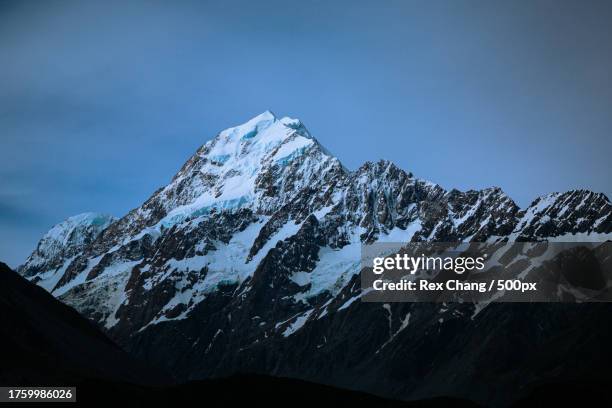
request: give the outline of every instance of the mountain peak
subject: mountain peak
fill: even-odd
[[[117,219],[110,215],[90,212],[86,212],[70,217],[63,221],[55,225],[46,233],[38,244],[36,249],[28,258],[26,262],[35,272],[38,268],[47,269],[53,269],[64,263],[68,259],[74,256],[81,251],[98,237],[98,235]],[[41,286],[47,288],[53,285],[53,281],[46,286],[44,282],[36,282]]]
[[[257,133],[259,131],[268,127],[277,121],[277,118],[271,111],[267,110],[262,113],[254,117],[242,124],[223,130],[219,135],[220,137],[228,139],[241,139],[245,140],[254,137]]]
[[[318,144],[305,128],[300,120],[286,117],[279,120],[272,112],[268,110],[240,125],[221,131],[218,136],[203,146],[199,153],[201,158],[207,158],[212,163],[222,167],[225,165],[233,167],[237,164],[236,161],[247,162],[249,166],[260,164],[262,160],[278,161],[295,152],[313,145]]]
[[[306,129],[301,121],[298,119],[285,116],[279,119],[272,111],[267,110],[262,113],[239,125],[228,128],[220,132],[216,139],[220,139],[225,142],[232,141],[238,141],[247,142],[252,139],[256,139],[259,134],[266,130],[271,129],[276,133],[277,138],[283,139],[289,136],[292,136],[294,132],[298,132],[301,136],[314,139]]]
[[[258,118],[265,119],[277,119],[277,116],[271,110],[267,109],[265,111],[253,118],[254,119]]]
[[[309,183],[311,185],[325,183],[322,176],[342,166],[337,159],[325,150],[310,134],[300,120],[287,117],[279,119],[270,111],[266,111],[244,123],[222,131],[214,138],[203,145],[185,164],[169,184],[152,197],[146,207],[155,207],[156,217],[147,219],[147,224],[160,221],[166,227],[196,216],[205,215],[212,211],[225,210],[235,210],[246,207],[257,208],[265,207],[268,212],[289,200]],[[144,217],[149,213],[143,210]]]

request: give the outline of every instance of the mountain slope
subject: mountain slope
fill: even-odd
[[[499,313],[511,315],[510,321],[495,319],[497,306],[404,304],[385,305],[360,303],[359,262],[361,243],[410,241],[589,240],[601,241],[612,238],[612,205],[605,195],[582,190],[544,195],[522,210],[499,187],[477,191],[447,191],[440,186],[414,177],[388,161],[368,162],[355,171],[349,171],[311,136],[300,120],[276,117],[267,111],[240,126],[227,129],[202,146],[165,187],[154,193],[144,204],[108,226],[74,256],[64,256],[47,271],[29,260],[19,271],[30,279],[54,281],[49,291],[104,327],[108,334],[133,353],[164,365],[181,379],[200,379],[244,371],[294,377],[405,398],[456,395],[488,402],[496,390],[482,391],[494,372],[475,369],[456,381],[444,380],[455,371],[462,345],[466,351],[464,364],[481,366],[485,354],[472,339],[477,327],[492,327],[491,345],[505,344],[517,331],[501,337],[508,326],[525,320],[530,330],[539,326],[535,316],[555,316],[547,334],[537,338],[534,344],[541,347],[562,330],[564,324],[577,324],[578,315],[548,305],[535,314],[520,306],[504,305]],[[508,397],[513,385],[546,375],[540,367],[532,367],[528,375],[514,377],[521,369],[521,360],[510,360],[498,388],[500,398]]]
[[[4,264],[0,262],[0,326],[2,330],[0,337],[0,359],[2,363],[0,370],[0,383],[4,385],[43,385],[73,383],[78,381],[100,379],[138,383],[154,383],[166,378],[138,362],[120,349],[90,322],[81,316],[73,309],[58,301],[42,289],[32,284],[11,270]]]

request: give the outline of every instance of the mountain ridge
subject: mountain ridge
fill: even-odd
[[[114,339],[131,352],[164,365],[181,379],[201,379],[244,371],[293,377],[374,392],[379,387],[387,394],[402,398],[435,396],[438,392],[481,400],[490,396],[461,394],[460,389],[415,387],[416,374],[385,363],[392,351],[405,356],[406,361],[420,361],[413,370],[425,370],[427,361],[396,347],[415,326],[434,343],[450,329],[469,337],[469,332],[456,326],[472,327],[474,319],[492,319],[490,312],[474,305],[430,306],[406,304],[385,305],[360,303],[359,262],[361,245],[374,242],[443,241],[609,240],[612,236],[612,205],[605,195],[582,190],[542,195],[523,210],[498,187],[462,192],[419,179],[388,161],[368,162],[350,172],[318,143],[298,119],[277,118],[267,111],[246,123],[223,131],[199,148],[170,181],[137,208],[110,224],[61,265],[23,265],[19,272],[38,283],[53,279],[52,293],[100,325]],[[413,348],[433,358],[427,344],[417,343]],[[430,375],[440,375],[448,363],[439,361]]]

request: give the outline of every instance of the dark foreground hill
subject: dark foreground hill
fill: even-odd
[[[478,407],[473,402],[449,398],[438,398],[427,400],[410,402],[391,400],[364,393],[293,379],[254,375],[238,375],[227,378],[197,381],[168,387],[153,387],[129,386],[125,384],[93,383],[83,383],[79,388],[80,406],[106,406],[118,401],[128,403],[130,407],[170,406],[185,407],[199,406],[206,407],[239,407],[254,406],[277,407],[348,407],[440,407],[451,406],[459,408],[464,407]],[[100,395],[100,389],[107,389],[111,391]]]
[[[107,406],[114,403],[127,403],[130,407],[147,406],[160,403],[178,406],[231,406],[235,404],[260,402],[272,406],[301,406],[305,404],[368,404],[373,407],[438,406],[451,400],[444,399],[413,403],[388,400],[364,393],[342,390],[332,387],[295,380],[251,375],[173,385],[170,378],[131,357],[111,341],[94,325],[69,306],[64,305],[43,289],[27,281],[0,262],[0,386],[77,386],[77,406]],[[452,400],[455,404],[471,406],[466,402]],[[66,406],[76,406],[73,402]]]
[[[40,385],[69,384],[76,381],[93,380],[108,380],[141,383],[160,383],[168,378],[132,358],[115,344],[90,322],[72,308],[61,303],[43,289],[29,282],[10,269],[5,263],[0,264],[0,385]]]
[[[346,390],[299,380],[258,375],[238,375],[227,378],[205,380],[173,385],[169,378],[126,354],[91,323],[70,307],[62,304],[45,291],[16,274],[0,262],[0,386],[53,385],[77,386],[77,403],[67,403],[66,406],[108,406],[119,403],[132,407],[171,406],[200,406],[215,407],[242,406],[260,404],[271,407],[317,406],[422,407],[454,406],[458,408],[476,406],[473,402],[451,398],[438,398],[408,402],[385,399],[370,394]],[[539,406],[569,403],[611,405],[610,382],[571,382],[560,384],[542,384],[535,387],[514,406]]]

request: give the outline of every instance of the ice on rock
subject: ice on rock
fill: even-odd
[[[307,147],[311,146],[315,143],[312,139],[301,136],[297,136],[291,140],[281,146],[276,152],[273,159],[278,162],[285,164],[295,157],[303,154]]]
[[[17,269],[28,278],[35,280],[38,285],[51,292],[64,274],[69,265],[86,246],[95,240],[101,232],[117,220],[111,215],[88,212],[73,216],[54,226],[47,232],[39,242],[36,248],[23,265]]]
[[[70,217],[64,221],[54,226],[44,237],[50,241],[57,241],[65,244],[75,230],[79,228],[84,228],[91,227],[100,230],[105,228],[116,219],[110,215],[91,212],[87,212]]]
[[[109,226],[109,225],[117,219],[110,215],[91,212],[87,212],[70,217],[64,221],[54,226],[43,236],[36,249],[26,261],[30,265],[42,263],[46,262],[56,257],[61,257],[63,252],[71,251],[75,252]]]

